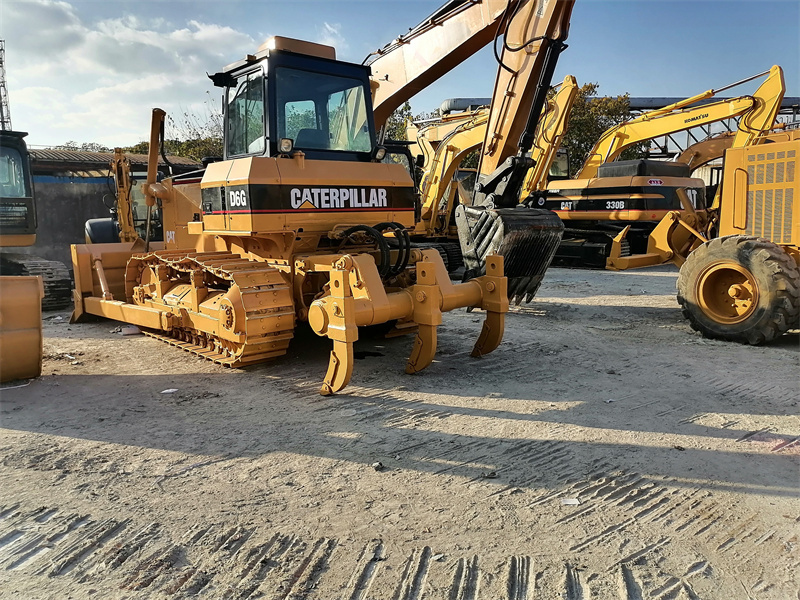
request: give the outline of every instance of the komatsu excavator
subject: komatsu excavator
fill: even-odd
[[[147,182],[144,187],[150,212],[160,205],[164,227],[164,242],[145,241],[144,253],[126,244],[73,245],[75,320],[93,314],[139,325],[145,333],[222,364],[240,367],[285,354],[297,321],[307,321],[317,334],[332,339],[333,347],[321,394],[333,394],[349,383],[353,368],[353,346],[360,326],[392,322],[416,328],[417,336],[405,371],[415,373],[431,364],[436,350],[436,331],[444,312],[460,307],[482,308],[487,316],[472,355],[479,356],[495,349],[501,341],[509,292],[504,263],[520,291],[529,289],[521,278],[542,274],[552,255],[541,255],[541,237],[554,252],[561,231],[548,212],[494,208],[488,193],[501,182],[490,182],[472,209],[493,227],[501,227],[476,251],[473,230],[465,230],[474,259],[470,280],[453,285],[437,250],[413,247],[409,233],[415,224],[414,185],[405,167],[381,162],[385,150],[377,142],[370,90],[378,98],[385,81],[370,79],[370,67],[336,61],[333,47],[274,37],[256,52],[211,77],[224,91],[224,158],[202,171],[156,181],[157,152],[163,129],[163,111],[154,111]],[[525,93],[539,116],[558,53],[564,47],[572,1],[521,0],[498,3],[459,2],[470,12],[504,4],[490,29],[504,34],[503,69],[510,69],[516,80],[535,81]],[[486,154],[496,161],[515,150],[520,130],[511,130],[497,125],[498,138]],[[512,89],[507,77],[498,78],[504,93]],[[496,190],[497,206],[504,206],[501,188]]]
[[[770,70],[716,90],[710,90],[663,108],[648,112],[607,130],[593,148],[575,179],[552,182],[543,197],[543,206],[556,212],[565,223],[566,230],[556,258],[559,263],[617,269],[622,268],[622,263],[613,263],[612,254],[623,256],[645,252],[648,235],[668,212],[681,209],[681,202],[676,191],[684,188],[695,209],[703,209],[713,201],[705,197],[705,181],[691,176],[691,167],[679,162],[648,160],[620,161],[616,160],[625,149],[644,141],[739,116],[738,128],[732,142],[732,147],[745,147],[773,126],[785,89],[782,69],[774,65]],[[704,104],[697,103],[712,98],[724,91],[765,75],[766,79],[753,94],[730,98]],[[612,250],[612,240],[624,229],[625,233],[616,250]]]

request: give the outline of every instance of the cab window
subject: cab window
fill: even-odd
[[[238,79],[236,87],[228,88],[227,113],[227,156],[234,156],[250,154],[263,154],[266,148],[266,127],[265,116],[264,75],[260,70],[246,75]]]

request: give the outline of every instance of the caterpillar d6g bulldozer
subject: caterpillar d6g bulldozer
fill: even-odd
[[[316,334],[332,339],[333,347],[321,394],[339,392],[351,379],[354,347],[360,326],[396,322],[395,332],[417,332],[406,373],[419,372],[433,361],[443,312],[463,307],[483,309],[487,315],[472,354],[477,357],[496,349],[502,338],[509,291],[503,263],[517,263],[516,272],[535,271],[540,280],[552,256],[539,257],[541,236],[555,250],[561,226],[554,232],[540,222],[526,223],[526,214],[504,216],[505,231],[494,229],[474,260],[470,280],[453,285],[438,250],[411,242],[417,211],[414,183],[403,165],[382,163],[385,150],[377,141],[373,100],[385,110],[388,102],[379,100],[382,86],[394,83],[382,77],[370,78],[370,66],[338,62],[331,47],[276,36],[251,55],[210,77],[224,92],[224,159],[198,172],[155,181],[159,139],[163,139],[163,112],[156,108],[151,131],[148,178],[144,188],[150,210],[160,208],[165,241],[134,243],[73,245],[75,281],[73,322],[92,314],[139,325],[145,333],[225,365],[243,366],[285,354],[297,322],[307,321]],[[558,53],[540,50],[563,48],[572,1],[492,0],[493,13],[485,16],[495,32],[499,19],[507,20],[527,81],[539,82],[543,92],[535,95],[539,116]],[[481,6],[466,0],[452,2],[472,14]],[[510,143],[494,146],[510,152]]]

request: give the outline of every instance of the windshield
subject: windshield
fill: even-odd
[[[0,197],[5,198],[24,198],[32,196],[26,189],[22,158],[19,152],[14,148],[0,146]]]
[[[373,143],[368,125],[364,83],[357,79],[284,67],[278,67],[275,73],[277,121],[277,138],[292,138],[297,149],[311,149],[364,152],[372,151]]]
[[[266,133],[264,95],[264,77],[262,71],[247,74],[239,79],[236,88],[228,88],[227,113],[227,156],[234,156],[246,154],[262,154],[266,147]]]

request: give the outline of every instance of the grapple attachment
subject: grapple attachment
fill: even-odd
[[[523,205],[512,208],[499,209],[459,205],[456,210],[456,220],[466,270],[464,277],[465,281],[485,274],[487,256],[495,254],[504,257],[505,274],[508,279],[508,298],[517,304],[530,302],[536,293],[560,243],[564,227],[563,223],[555,213],[546,209],[529,208]]]

